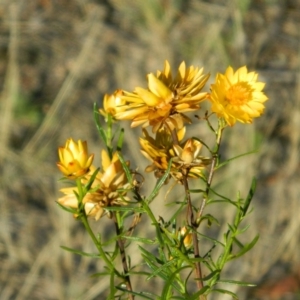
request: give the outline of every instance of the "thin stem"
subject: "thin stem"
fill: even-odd
[[[197,230],[197,225],[195,222],[192,205],[191,198],[189,190],[188,182],[186,174],[183,174],[183,183],[185,191],[187,202],[187,206],[186,219],[187,223],[193,230],[192,234],[194,251],[194,258],[200,258],[200,254],[199,247],[196,230]],[[203,288],[202,271],[200,262],[198,261],[199,262],[195,262],[195,277],[197,284],[197,286],[199,290]],[[177,135],[176,129],[175,129],[171,131],[171,132],[174,145],[178,145],[179,143]]]
[[[190,194],[189,190],[188,181],[186,176],[183,176],[183,183],[187,200],[187,221],[188,225],[190,225],[193,230],[192,234],[194,251],[194,258],[200,258],[200,254],[199,247],[196,230],[197,230],[197,224],[195,223],[193,211]],[[199,262],[195,262],[195,277],[197,284],[197,286],[199,290],[203,288],[202,271],[200,262],[198,261]]]
[[[114,266],[113,264],[107,256],[101,245],[91,229],[87,219],[87,217],[84,213],[81,217],[81,220],[84,225],[85,228],[89,234],[98,250],[99,254],[111,271],[116,271]]]
[[[129,271],[127,263],[126,255],[123,239],[119,236],[123,233],[122,232],[119,226],[116,215],[116,212],[113,212],[112,217],[112,219],[114,222],[116,230],[116,233],[118,237],[117,241],[120,253],[123,269],[124,273],[124,277],[126,285],[128,291],[133,292],[129,273],[127,272]],[[133,296],[130,292],[127,299],[134,300],[134,294]]]
[[[200,220],[203,214],[203,212],[207,202],[212,181],[215,169],[219,156],[220,145],[221,143],[223,131],[225,129],[226,125],[222,119],[219,119],[218,129],[216,133],[216,144],[215,151],[213,151],[213,156],[211,165],[210,170],[208,176],[206,187],[204,195],[199,211],[197,215],[197,220]]]

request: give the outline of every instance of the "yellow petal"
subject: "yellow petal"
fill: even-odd
[[[173,94],[171,90],[161,81],[155,76],[151,73],[149,74],[148,75],[148,86],[150,91],[158,97],[162,99],[166,102],[168,103],[169,102],[172,100]]]

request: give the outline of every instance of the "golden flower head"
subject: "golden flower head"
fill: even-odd
[[[177,172],[177,178],[181,180],[183,174],[189,177],[193,178],[202,177],[203,175],[203,171],[207,165],[211,163],[211,159],[206,157],[201,156],[200,153],[202,146],[201,142],[195,139],[189,139],[184,142],[178,145],[173,145],[173,149],[171,151],[173,158],[173,162],[177,168],[181,172]]]
[[[88,172],[91,165],[93,161],[94,156],[92,153],[89,157],[88,155],[87,142],[79,140],[77,143],[71,138],[66,141],[65,147],[59,147],[58,151],[60,162],[57,163],[59,170],[66,176],[71,179],[75,179],[82,176]]]
[[[96,220],[97,220],[103,215],[106,204],[107,203],[103,202],[103,197],[101,193],[93,192],[95,193],[90,193],[86,194],[82,201],[84,205],[85,212],[88,217],[92,217]],[[64,206],[69,208],[78,209],[78,200],[74,192],[78,193],[78,188],[76,187],[73,187],[69,188],[64,188],[59,190],[65,195],[63,197],[59,198],[57,202],[63,206]],[[79,213],[75,213],[74,216],[77,217]]]
[[[192,139],[187,140],[185,143],[181,143],[178,145],[174,145],[172,137],[169,131],[162,127],[156,134],[155,138],[152,138],[145,129],[143,130],[144,138],[140,138],[140,143],[142,147],[141,153],[153,163],[146,168],[146,172],[155,172],[156,177],[160,177],[164,174],[168,167],[169,162],[172,158],[172,164],[170,173],[175,179],[180,181],[183,179],[183,175],[187,175],[189,177],[196,177],[203,176],[203,170],[206,165],[210,163],[210,159],[203,157],[199,155],[202,145],[199,141]],[[177,137],[179,142],[183,139],[185,131],[181,130],[177,132]]]
[[[244,123],[252,123],[253,118],[258,117],[264,112],[264,102],[268,99],[262,91],[266,83],[258,82],[257,81],[258,74],[254,72],[248,72],[246,66],[239,68],[235,73],[231,67],[228,67],[225,74],[217,74],[215,83],[211,87],[211,93],[210,100],[212,104],[211,110],[216,113],[219,118],[224,118],[228,125],[233,126],[238,121]]]
[[[104,95],[103,104],[103,108],[99,110],[102,115],[107,118],[108,114],[110,114],[114,117],[116,114],[121,112],[125,110],[124,105],[126,104],[125,100],[121,98],[122,94],[122,90],[116,90],[113,94],[109,95],[110,94],[106,94]]]
[[[140,143],[142,147],[141,151],[144,156],[152,162],[152,165],[150,165],[146,168],[146,172],[156,171],[156,177],[160,177],[159,173],[163,172],[163,173],[167,170],[169,161],[172,157],[171,152],[170,154],[170,149],[172,149],[173,143],[172,137],[169,131],[162,127],[158,131],[153,139],[148,133],[146,129],[143,129],[144,138],[140,138]],[[184,136],[185,132],[185,127],[177,132],[177,136],[178,140],[182,140]]]
[[[92,191],[86,194],[82,201],[84,205],[85,212],[87,216],[95,218],[97,220],[103,215],[106,207],[113,206],[126,205],[129,199],[126,196],[126,190],[129,186],[125,172],[119,159],[117,153],[114,153],[111,159],[106,151],[102,150],[102,169],[98,172],[92,185]],[[58,203],[64,206],[71,208],[78,209],[78,201],[74,193],[74,191],[78,193],[77,187],[73,187],[60,190],[66,195],[58,199]],[[96,169],[94,166],[91,166],[89,173],[81,179],[83,184],[88,182]]]
[[[191,120],[182,113],[200,109],[200,103],[207,97],[207,93],[202,93],[201,90],[205,84],[209,76],[203,74],[203,69],[194,68],[193,66],[187,68],[183,61],[179,67],[178,73],[174,81],[172,77],[170,65],[166,60],[164,71],[158,71],[156,76],[152,73],[148,74],[148,89],[137,87],[133,93],[124,91],[122,99],[127,103],[121,108],[125,110],[116,113],[115,118],[125,120],[125,119],[132,120],[132,128],[143,124],[143,127],[152,126],[152,131],[157,132],[162,126],[166,126],[171,130],[175,129],[179,130],[184,127],[184,123],[191,123]]]

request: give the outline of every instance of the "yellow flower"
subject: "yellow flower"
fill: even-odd
[[[176,161],[180,162],[183,164],[190,164],[195,163],[197,162],[197,158],[202,146],[202,144],[198,141],[194,139],[188,139],[185,144],[183,148],[178,145],[174,145],[174,149],[177,156],[176,157]]]
[[[122,90],[116,90],[113,94],[109,95],[110,94],[106,94],[104,95],[103,104],[103,108],[99,110],[102,115],[107,118],[107,115],[110,114],[114,117],[116,114],[125,110],[124,105],[126,104],[125,100],[121,98],[122,94]]]
[[[63,174],[71,179],[75,179],[87,173],[93,161],[94,155],[92,154],[88,157],[87,141],[84,141],[78,140],[78,143],[74,142],[72,138],[71,138],[66,141],[65,147],[59,147],[58,151],[60,162],[57,163],[58,168]]]
[[[104,200],[103,202],[103,195],[100,193],[95,193],[97,192],[93,193],[89,193],[83,198],[83,202],[86,215],[90,217],[94,217],[96,221],[97,220],[103,215],[104,211],[103,207],[107,206],[105,202]],[[77,209],[78,207],[78,201],[74,193],[74,192],[78,193],[78,191],[77,187],[73,187],[71,188],[64,188],[59,190],[63,193],[64,193],[64,196],[58,199],[58,203],[66,207]],[[76,217],[79,215],[75,213],[74,216]]]
[[[238,121],[244,123],[252,123],[254,117],[259,117],[263,112],[265,107],[263,103],[268,99],[262,91],[265,85],[263,82],[257,82],[258,73],[252,72],[248,72],[245,66],[239,69],[234,73],[232,67],[228,67],[224,75],[222,74],[217,74],[215,84],[212,84],[211,89],[211,95],[210,100],[212,104],[211,110],[216,113],[219,118],[224,118],[228,125],[233,126]]]
[[[106,151],[102,150],[102,169],[97,174],[92,186],[92,192],[86,194],[82,201],[84,205],[85,212],[87,216],[95,218],[96,221],[102,216],[105,210],[105,207],[113,206],[126,205],[129,200],[126,196],[126,190],[129,186],[129,184],[121,163],[116,152],[114,154],[111,160]],[[58,199],[58,203],[66,207],[78,209],[78,201],[74,193],[74,191],[78,193],[77,187],[60,189],[65,195]],[[95,171],[97,169],[92,165],[88,174],[84,177],[81,180],[83,184],[87,183]],[[75,216],[79,214],[75,214]]]
[[[203,176],[203,170],[207,164],[209,164],[211,160],[203,157],[199,155],[202,145],[199,141],[192,139],[187,140],[186,142],[179,145],[174,145],[172,137],[169,131],[161,127],[156,134],[155,139],[151,137],[145,129],[143,130],[144,138],[140,138],[140,143],[142,147],[141,153],[153,163],[146,168],[146,172],[150,172],[154,171],[155,176],[159,178],[164,174],[168,167],[169,160],[173,159],[170,173],[176,180],[181,181],[184,175],[191,177],[198,177]],[[178,139],[179,143],[183,138],[185,131],[185,126],[183,129],[177,132]]]
[[[148,83],[148,89],[137,87],[133,93],[124,91],[122,98],[126,103],[122,107],[123,111],[116,113],[115,118],[123,120],[132,120],[132,128],[143,124],[143,127],[152,126],[152,131],[157,132],[162,126],[166,127],[170,130],[183,128],[184,123],[191,123],[191,120],[182,113],[200,109],[200,103],[207,97],[207,93],[200,93],[210,75],[203,75],[203,69],[194,68],[193,66],[187,68],[183,61],[179,67],[178,74],[173,81],[169,63],[166,60],[164,71],[157,71],[157,76],[151,73],[147,75]]]

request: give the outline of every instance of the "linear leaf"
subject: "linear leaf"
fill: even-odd
[[[148,203],[152,201],[157,195],[160,189],[166,180],[169,176],[172,164],[172,159],[171,159],[168,164],[168,167],[165,173],[158,181],[155,187],[151,193],[148,199],[147,200]]]
[[[223,294],[227,294],[231,296],[235,299],[238,300],[238,296],[234,293],[230,291],[222,289],[214,289],[213,292],[218,292]]]
[[[179,268],[169,276],[164,285],[164,287],[162,293],[162,299],[168,299],[167,295],[168,295],[170,290],[172,286],[176,289],[178,290],[178,289],[175,284],[176,281],[175,281],[177,274],[181,272],[183,270],[187,268],[189,268],[189,266],[184,266]],[[180,290],[179,291],[180,293]]]
[[[95,258],[99,258],[99,255],[98,254],[90,253],[86,253],[86,252],[74,249],[64,246],[60,246],[60,248],[61,248],[72,253],[77,254],[82,256],[86,256]]]
[[[95,104],[94,102],[94,118],[99,135],[105,144],[106,146],[107,142],[107,139],[105,131],[102,126],[99,120],[99,112],[97,106],[96,102]]]
[[[218,283],[224,283],[233,284],[241,286],[244,286],[253,287],[257,285],[250,283],[241,281],[231,280],[218,280],[217,284]]]
[[[230,259],[235,259],[243,255],[254,247],[257,242],[259,238],[259,235],[258,235],[249,243],[244,245],[244,248],[239,252],[231,257]]]
[[[247,212],[253,197],[256,189],[256,180],[257,179],[253,178],[250,190],[247,197],[244,205],[242,209],[243,211],[243,216],[245,216]]]

